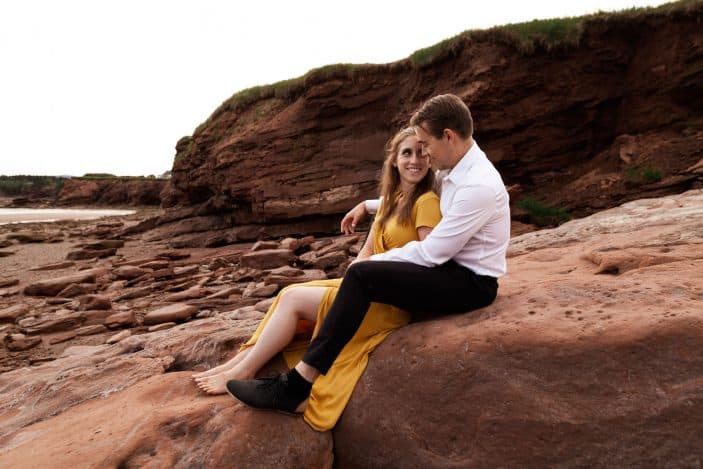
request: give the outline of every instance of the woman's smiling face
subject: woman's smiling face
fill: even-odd
[[[405,138],[399,145],[394,166],[397,168],[401,182],[407,184],[418,184],[425,176],[429,169],[429,158],[422,155],[422,149],[417,137],[413,135]]]

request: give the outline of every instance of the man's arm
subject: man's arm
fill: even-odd
[[[371,256],[370,260],[403,261],[425,266],[431,267],[445,263],[458,253],[495,212],[496,202],[494,191],[486,186],[475,186],[457,190],[452,203],[447,212],[439,223],[423,241],[413,241],[400,248],[393,249],[384,253]]]

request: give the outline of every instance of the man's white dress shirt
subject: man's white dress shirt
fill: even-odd
[[[429,267],[440,265],[451,259],[478,274],[499,277],[506,273],[506,252],[510,235],[510,222],[509,197],[499,173],[474,140],[472,146],[452,170],[438,172],[438,181],[441,185],[440,200],[441,220],[423,241],[413,241],[402,247],[393,249],[381,254],[371,255],[370,260],[403,261]]]

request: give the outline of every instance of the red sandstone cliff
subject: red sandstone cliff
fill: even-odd
[[[61,190],[57,196],[56,203],[62,205],[79,205],[83,204],[90,205],[160,205],[160,193],[167,184],[167,180],[163,179],[137,178],[73,178],[65,181]]]
[[[432,50],[420,51],[410,58],[389,65],[367,66],[332,66],[312,72],[299,80],[245,91],[228,100],[190,136],[179,140],[171,184],[161,193],[167,213],[159,222],[169,224],[179,219],[177,233],[208,231],[212,236],[190,240],[194,244],[219,244],[266,235],[335,230],[341,213],[356,202],[375,193],[384,142],[427,97],[447,91],[460,95],[471,107],[476,123],[476,139],[502,173],[515,203],[528,196],[580,216],[639,197],[674,193],[701,186],[703,135],[703,2],[682,2],[674,7],[586,18],[570,26],[572,33],[555,42],[537,31],[518,37],[515,27],[463,34]],[[518,208],[513,213],[519,219],[526,214]]]

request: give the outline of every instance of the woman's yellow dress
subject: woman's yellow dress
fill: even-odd
[[[394,330],[408,324],[410,317],[407,312],[393,306],[379,303],[372,303],[360,327],[349,343],[344,348],[326,375],[321,375],[314,383],[304,415],[305,420],[314,430],[323,431],[333,428],[336,424],[350,398],[356,384],[367,366],[369,354]],[[376,231],[373,241],[374,253],[380,253],[418,239],[417,228],[423,226],[433,228],[441,218],[438,196],[433,192],[427,192],[419,197],[412,210],[412,224],[399,225],[395,216],[387,221],[382,232]],[[281,291],[249,341],[242,346],[240,351],[255,344],[277,305],[283,291],[290,288],[305,286],[322,286],[327,288],[318,309],[316,324],[311,337],[292,342],[282,353],[287,365],[291,368],[301,360],[308,344],[316,334],[334,300],[342,279],[330,279],[291,285]]]

